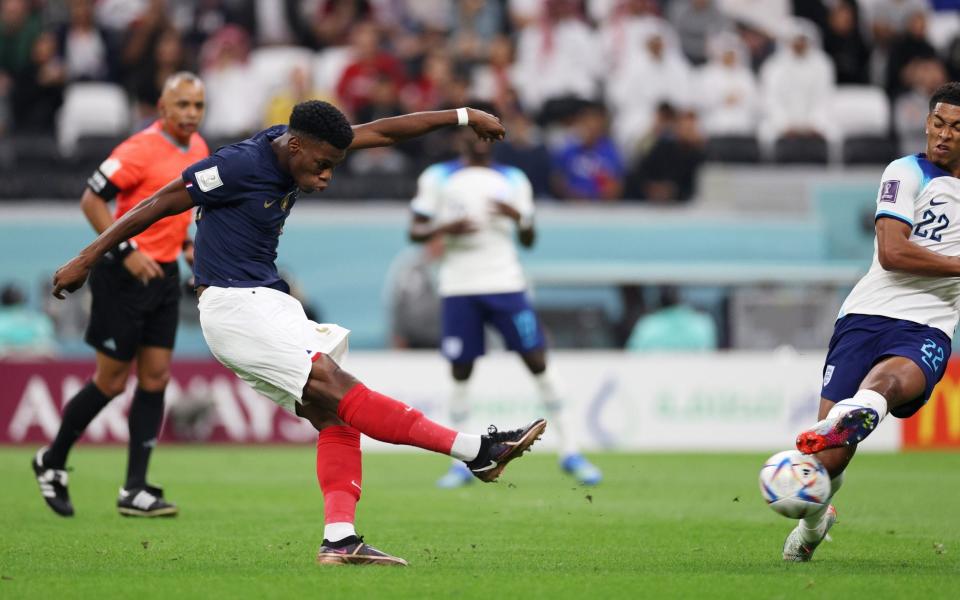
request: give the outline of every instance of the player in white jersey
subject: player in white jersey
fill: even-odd
[[[897,159],[885,169],[877,196],[875,253],[869,272],[859,281],[842,306],[825,363],[819,413],[820,422],[797,437],[799,451],[817,455],[832,477],[832,494],[839,489],[844,471],[856,451],[856,445],[872,432],[888,412],[899,419],[911,416],[925,404],[946,368],[960,303],[960,179],[960,83],[954,82],[940,87],[932,96],[926,123],[926,152]],[[793,561],[807,561],[836,519],[836,511],[831,505],[801,520],[785,541],[783,559]]]
[[[454,385],[449,402],[451,420],[457,426],[465,423],[469,416],[468,383],[476,359],[485,353],[484,325],[490,324],[499,331],[508,349],[518,353],[535,379],[541,402],[551,414],[553,426],[559,437],[561,467],[584,485],[600,483],[602,473],[580,453],[563,407],[562,392],[554,374],[547,366],[544,337],[539,320],[528,299],[526,279],[517,255],[514,233],[525,248],[533,245],[535,234],[533,223],[534,208],[531,184],[520,169],[492,162],[490,145],[462,136],[459,140],[461,155],[459,159],[431,166],[419,177],[417,197],[412,201],[411,240],[421,243],[437,235],[445,236],[445,249],[438,275],[442,307],[442,353],[451,362]],[[451,488],[468,484],[472,478],[468,470],[455,463],[438,482],[439,487]]]

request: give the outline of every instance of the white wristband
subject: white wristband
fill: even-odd
[[[469,118],[467,108],[463,107],[456,109],[458,121],[458,126],[467,126],[469,123]]]

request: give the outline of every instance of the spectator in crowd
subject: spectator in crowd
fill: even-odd
[[[496,38],[501,36],[504,17],[502,4],[495,0],[463,0],[453,4],[454,15],[452,21],[451,46],[455,55],[460,60],[470,63],[476,63],[486,58],[488,50]]]
[[[264,127],[287,123],[294,106],[299,103],[314,98],[328,101],[332,99],[325,98],[323,93],[312,86],[312,81],[309,73],[300,66],[294,66],[289,73],[288,84],[272,95],[267,102],[262,123]]]
[[[715,0],[672,0],[667,7],[667,14],[670,22],[676,30],[679,37],[682,50],[691,63],[698,65],[703,64],[708,58],[707,40],[711,35],[721,30],[725,27],[724,17],[717,6]]]
[[[721,12],[729,18],[745,25],[751,29],[759,31],[768,36],[775,37],[784,23],[789,21],[792,5],[790,0],[716,0]]]
[[[571,139],[555,153],[553,164],[555,196],[571,200],[587,200],[614,201],[622,198],[624,170],[623,161],[619,152],[609,135],[609,119],[604,105],[596,102],[585,102],[574,118]]]
[[[637,163],[626,180],[625,197],[657,203],[684,202],[694,197],[697,173],[704,160],[704,139],[699,129],[696,113],[688,110],[678,111],[666,104],[659,108],[653,146]]]
[[[602,51],[605,72],[616,71],[628,65],[636,53],[638,48],[642,48],[653,24],[661,21],[658,10],[652,10],[648,2],[644,0],[618,0],[608,16],[598,20],[600,24],[598,34]]]
[[[698,70],[696,77],[696,95],[704,132],[709,136],[751,136],[755,134],[759,113],[760,99],[756,76],[750,68],[746,49],[736,34],[727,32],[712,37],[708,46],[710,61]]]
[[[869,71],[870,51],[863,37],[859,17],[859,10],[855,0],[835,0],[827,10],[825,27],[823,31],[824,39],[824,49],[834,62],[837,84],[869,84]]]
[[[207,108],[203,128],[205,135],[211,138],[236,140],[255,130],[261,121],[260,108],[256,103],[236,100],[248,97],[251,74],[248,64],[249,50],[249,35],[237,25],[227,25],[208,40],[201,49],[202,78],[205,83]]]
[[[21,70],[14,82],[11,104],[14,130],[18,132],[38,132],[52,134],[55,115],[63,100],[64,88],[66,81],[66,71],[58,55],[55,35],[49,32],[42,32],[34,41],[29,68]]]
[[[661,0],[585,0],[587,16],[595,23],[602,24],[609,22],[622,20],[629,15],[641,17],[643,16],[662,17]]]
[[[133,93],[136,104],[136,119],[142,122],[154,120],[157,116],[157,111],[156,107],[166,80],[175,73],[184,70],[187,63],[179,32],[171,27],[162,31],[155,40],[149,60],[144,62],[142,70],[134,74],[132,81]]]
[[[678,290],[674,287],[666,286],[661,289],[660,308],[654,312],[639,318],[626,345],[627,350],[635,352],[660,352],[707,351],[716,349],[718,341],[717,327],[712,317],[680,301]]]
[[[447,52],[441,49],[437,49],[428,53],[422,63],[421,71],[419,76],[405,83],[401,91],[401,101],[407,112],[412,112],[432,110],[449,105],[449,100],[446,96],[453,77],[453,64]]]
[[[905,155],[921,151],[925,146],[926,135],[923,127],[918,125],[924,122],[929,110],[929,99],[935,90],[948,81],[948,75],[942,62],[938,58],[915,59],[905,68],[904,79],[908,86],[908,90],[900,95],[895,101],[893,109],[893,120],[894,130],[898,138],[900,154]]]
[[[373,20],[375,12],[370,1],[366,0],[348,0],[344,1],[326,0],[318,9],[312,22],[312,33],[317,47],[322,48],[345,46],[350,43],[351,32],[358,23]]]
[[[13,284],[6,284],[0,292],[0,357],[21,358],[27,356],[50,355],[54,353],[55,344],[53,324],[48,316],[27,306],[25,295],[19,287]]]
[[[351,35],[353,56],[353,62],[344,69],[336,89],[341,108],[355,116],[370,100],[370,94],[377,79],[382,76],[390,77],[398,86],[402,86],[405,79],[403,69],[399,61],[381,48],[381,35],[376,25],[371,22],[363,22],[354,28]]]
[[[93,0],[69,0],[69,21],[58,29],[57,43],[61,59],[66,69],[66,76],[69,81],[108,81],[116,78],[115,67],[112,63],[113,57],[106,32],[97,25],[94,19]]]
[[[493,147],[494,161],[520,168],[530,181],[535,198],[550,197],[551,156],[542,139],[541,133],[534,122],[522,111],[515,108],[500,114],[509,135]]]
[[[525,26],[519,33],[513,81],[525,109],[536,114],[548,99],[570,95],[585,99],[594,99],[597,95],[597,83],[602,71],[602,62],[596,47],[597,41],[593,32],[579,16],[576,2],[572,0],[544,0],[542,20]]]
[[[925,11],[929,8],[926,0],[873,0],[870,5],[869,16],[869,28],[873,44],[871,55],[870,74],[871,82],[887,87],[889,82],[889,70],[887,65],[891,48],[895,38],[901,35],[906,29],[909,15],[917,11]]]
[[[475,66],[472,73],[471,96],[498,106],[503,106],[508,97],[512,95],[512,87],[511,72],[513,60],[513,47],[508,36],[499,36],[490,41],[486,62]]]
[[[14,81],[19,78],[29,77],[34,68],[34,54],[36,42],[42,31],[40,16],[31,11],[27,0],[0,0],[0,104],[4,105],[3,110],[9,110],[6,106],[13,91]],[[0,127],[1,134],[4,127]]]
[[[389,269],[386,289],[390,323],[390,344],[392,348],[415,349],[439,349],[441,335],[441,325],[440,321],[441,303],[437,285],[437,270],[444,251],[444,236],[435,236],[421,245],[405,249],[394,260]]]
[[[825,139],[829,131],[828,102],[835,87],[835,77],[833,64],[821,48],[815,26],[807,20],[795,19],[788,24],[777,50],[763,66],[760,73],[761,93],[765,119],[759,130],[761,141],[768,145],[780,138],[820,137]]]
[[[894,37],[890,47],[886,70],[885,87],[889,96],[892,100],[910,88],[906,79],[906,70],[913,61],[937,58],[937,52],[927,39],[927,20],[926,11],[918,9],[908,14],[905,26],[902,32]]]
[[[654,121],[657,106],[665,102],[677,107],[689,107],[693,102],[692,73],[689,64],[681,51],[669,23],[660,19],[648,18],[643,23],[641,33],[633,37],[640,45],[634,54],[628,54],[629,60],[622,61],[616,69],[610,72],[607,82],[607,95],[615,111],[614,130],[616,140],[623,153],[632,161],[635,154],[637,142],[649,134]]]
[[[199,53],[205,42],[229,23],[234,22],[237,18],[236,12],[231,10],[232,4],[229,0],[198,0],[192,7],[189,24],[184,31],[184,43],[194,55]]]

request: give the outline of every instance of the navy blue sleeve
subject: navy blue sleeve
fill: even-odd
[[[241,191],[244,177],[250,174],[247,157],[242,152],[232,151],[227,146],[216,153],[189,166],[181,174],[195,206],[215,206],[230,203],[241,199]]]

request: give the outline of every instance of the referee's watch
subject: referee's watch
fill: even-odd
[[[117,260],[123,260],[130,254],[137,249],[136,241],[130,240],[124,240],[117,245],[114,250],[113,253]]]

